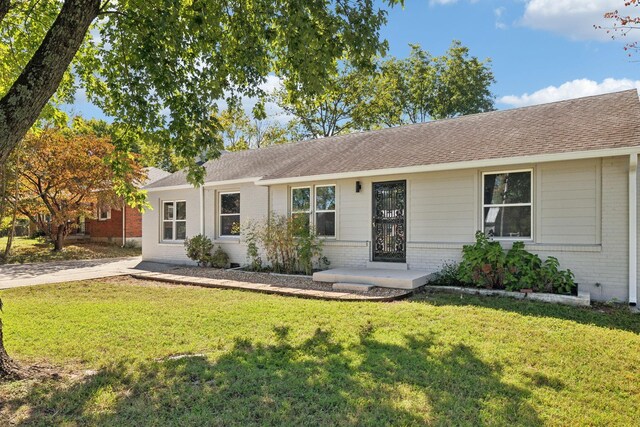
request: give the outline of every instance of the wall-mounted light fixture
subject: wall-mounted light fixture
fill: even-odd
[[[360,181],[356,181],[355,189],[356,193],[359,193],[362,187]]]

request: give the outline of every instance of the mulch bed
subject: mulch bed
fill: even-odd
[[[333,291],[331,283],[319,282],[314,282],[309,276],[285,275],[281,275],[268,273],[218,269],[203,267],[179,267],[166,271],[166,273],[185,276],[200,277],[223,280],[230,280],[242,282],[266,284],[274,286],[322,291]],[[407,290],[376,287],[367,292],[347,291],[340,291],[338,292],[379,297],[394,297],[406,294]]]

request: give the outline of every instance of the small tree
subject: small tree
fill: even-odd
[[[322,258],[322,251],[323,241],[318,238],[308,225],[306,218],[301,216],[293,217],[272,213],[268,219],[261,221],[256,221],[245,224],[243,232],[247,246],[247,254],[253,268],[261,267],[263,263],[258,253],[263,252],[267,260],[274,272],[291,274],[301,272],[307,274],[312,274],[314,262],[319,262]]]
[[[43,131],[31,133],[26,137],[24,147],[18,154],[18,161],[20,165],[19,176],[18,210],[36,224],[45,232],[54,244],[54,251],[62,250],[66,236],[78,226],[80,217],[92,217],[95,213],[95,206],[100,203],[107,204],[120,204],[116,190],[112,189],[114,173],[109,162],[113,161],[114,149],[108,138],[100,138],[92,134],[79,135],[69,130],[47,129]],[[120,164],[126,163],[130,171],[127,175],[129,184],[140,182],[144,174],[132,157],[118,160]]]

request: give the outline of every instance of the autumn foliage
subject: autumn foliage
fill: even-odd
[[[19,211],[27,216],[43,230],[54,243],[55,250],[62,249],[65,237],[77,227],[81,216],[90,218],[95,216],[97,204],[114,205],[118,198],[113,188],[114,174],[110,162],[116,154],[109,138],[99,137],[93,134],[80,135],[72,132],[55,129],[47,129],[43,131],[28,134],[24,141],[23,148],[18,152],[16,164],[19,172]],[[143,177],[141,169],[136,163],[134,158],[129,158],[128,182],[141,181]]]
[[[611,27],[605,27],[598,25],[594,25],[595,29],[605,30],[613,39],[626,37],[630,31],[640,29],[640,16],[633,16],[624,11],[624,13],[618,10],[614,10],[604,14],[605,18],[614,21]],[[637,41],[636,41],[625,44],[624,49],[631,56],[632,51],[638,51],[640,48]],[[622,3],[625,8],[636,7],[640,6],[640,0],[627,0]]]

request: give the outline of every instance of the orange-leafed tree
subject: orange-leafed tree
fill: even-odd
[[[125,159],[114,159],[113,156],[119,155],[108,138],[99,137],[94,134],[79,134],[70,130],[46,129],[45,130],[28,134],[25,139],[24,149],[20,153],[18,162],[21,166],[19,172],[20,182],[18,209],[45,232],[54,244],[54,250],[59,252],[63,247],[65,238],[78,226],[80,217],[92,218],[95,214],[95,206],[102,203],[114,205],[118,197],[113,187],[115,181],[113,164],[128,165],[126,179],[129,183],[140,182],[143,178],[143,172],[132,155]]]

